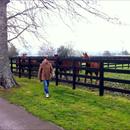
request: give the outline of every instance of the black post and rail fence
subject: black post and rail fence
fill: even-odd
[[[102,96],[104,95],[105,90],[116,92],[124,93],[126,94],[130,94],[130,72],[129,66],[130,62],[130,57],[94,57],[87,59],[79,57],[73,57],[65,58],[61,58],[61,61],[69,61],[69,63],[71,62],[73,63],[69,66],[63,66],[66,71],[61,72],[62,64],[57,63],[59,62],[59,58],[58,61],[56,58],[52,57],[51,56],[49,60],[52,61],[55,73],[55,77],[52,79],[54,80],[56,85],[57,85],[60,83],[67,83],[72,84],[72,89],[76,89],[76,87],[80,85],[81,86],[94,88],[98,88],[99,90],[99,95]],[[27,77],[30,79],[34,77],[37,77],[38,69],[40,64],[43,59],[42,57],[27,57],[26,60],[25,59],[23,63],[21,57],[12,57],[14,58],[10,58],[10,65],[12,73],[20,77]],[[105,74],[109,74],[107,73],[116,75],[121,74],[126,74],[129,78],[127,79],[114,78],[113,76],[107,77],[106,78]],[[85,65],[85,63],[90,63],[92,62],[96,62],[100,64],[100,68],[90,68]],[[111,86],[112,82],[113,84],[115,83],[126,84],[128,85],[127,88],[115,87]],[[85,70],[86,71],[93,73],[93,74],[92,76],[88,74],[88,75],[85,74]],[[93,75],[95,71],[96,72],[97,70],[99,74],[98,77]],[[78,66],[77,67],[76,62],[80,62],[80,66]],[[110,85],[106,84],[106,82],[110,82]],[[98,80],[98,84],[95,83],[96,80]],[[91,80],[92,78],[93,82],[91,84]],[[87,79],[87,82],[85,82],[85,79]],[[68,68],[65,69],[65,67],[66,67]],[[79,71],[76,70],[78,69]]]

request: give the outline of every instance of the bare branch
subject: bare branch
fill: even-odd
[[[9,7],[11,10],[12,11],[8,12],[8,30],[12,35],[16,35],[14,37],[7,41],[9,41],[9,42],[19,37],[23,39],[25,38],[21,36],[22,33],[27,32],[34,34],[34,36],[38,38],[43,38],[45,41],[45,37],[41,36],[43,35],[39,33],[38,30],[41,26],[45,26],[46,17],[44,16],[49,16],[51,10],[51,14],[58,14],[63,23],[71,29],[71,28],[65,20],[65,16],[70,18],[72,22],[72,20],[78,18],[76,19],[82,18],[86,19],[86,17],[81,13],[84,11],[85,11],[96,16],[101,18],[109,22],[118,24],[122,24],[119,20],[119,19],[115,17],[111,17],[107,14],[95,8],[94,8],[92,4],[94,0],[51,0],[27,0],[29,1],[23,0],[19,0],[19,1],[23,8],[21,9],[19,8],[18,10],[12,3],[12,7],[10,4]]]
[[[25,13],[34,9],[37,9],[33,7],[30,8],[25,10],[21,12],[19,12],[14,15],[7,18],[7,20],[9,20],[16,17],[16,16],[23,15],[28,15]]]
[[[17,38],[26,30],[27,30],[28,27],[29,29],[29,25],[26,27],[14,37],[8,40],[8,42],[9,42]]]
[[[109,15],[105,13],[100,11],[93,7],[89,5],[89,3],[84,1],[84,0],[81,1],[86,4],[85,5],[84,7],[82,4],[83,3],[80,3],[75,0],[72,1],[80,8],[90,13],[95,15],[96,16],[106,20],[109,22],[119,24],[121,24],[121,20],[120,22],[119,19],[114,17],[114,18],[109,16]]]

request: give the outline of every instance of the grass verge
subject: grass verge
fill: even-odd
[[[39,81],[35,79],[31,79],[31,80],[24,78],[16,78],[17,81],[21,86],[22,87],[5,90],[0,89],[0,96],[8,100],[12,103],[22,106],[28,111],[32,113],[34,115],[40,118],[40,119],[50,121],[62,127],[66,130],[130,130],[130,101],[128,98],[124,97],[108,95],[101,97],[98,96],[98,93],[89,91],[86,89],[80,89],[72,90],[72,88],[67,86],[68,85],[61,85],[57,86],[52,82],[50,85],[50,91],[51,97],[49,98],[45,98],[43,92],[42,83],[39,83]]]

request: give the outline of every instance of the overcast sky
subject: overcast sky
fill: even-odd
[[[51,20],[48,24],[46,28],[46,32],[47,32],[46,36],[52,44],[54,47],[58,47],[61,45],[63,45],[71,43],[74,49],[79,50],[86,51],[90,53],[93,52],[103,52],[104,50],[108,50],[114,52],[116,52],[121,51],[127,49],[130,53],[130,14],[129,16],[130,8],[130,1],[126,0],[101,0],[97,2],[97,8],[106,13],[110,16],[119,18],[120,20],[123,24],[121,25],[117,24],[113,24],[106,21],[93,15],[87,14],[86,13],[87,19],[85,20],[79,20],[75,22],[71,22],[67,23],[71,26],[71,29],[67,27],[64,23],[60,22],[62,21],[56,18],[58,17],[53,16],[50,18]],[[33,42],[33,49],[32,53],[36,54],[39,46],[40,46],[40,42],[39,44],[38,41]],[[42,32],[44,36],[44,34],[42,31],[41,34]]]
[[[122,21],[123,25],[113,24],[101,19],[94,16],[92,17],[88,17],[89,21],[89,22],[81,22],[74,24],[72,28],[73,29],[72,33],[69,29],[63,29],[63,25],[52,26],[51,28],[48,28],[48,31],[50,35],[50,39],[59,45],[62,43],[72,41],[73,44],[74,42],[74,47],[77,49],[94,52],[94,51],[98,52],[106,50],[115,51],[120,51],[123,49],[128,49],[126,50],[130,51],[130,18],[129,14],[130,10],[130,2],[128,1],[112,1],[106,0],[108,1],[100,1],[97,3],[99,8],[101,9],[108,14],[113,17],[118,17]]]

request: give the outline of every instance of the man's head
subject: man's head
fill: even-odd
[[[44,55],[43,59],[48,59],[48,55]]]

